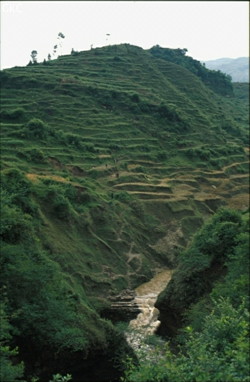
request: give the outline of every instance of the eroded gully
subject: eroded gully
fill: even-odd
[[[158,296],[160,292],[164,290],[170,280],[172,276],[173,271],[168,269],[160,272],[153,277],[150,281],[143,284],[136,288],[135,293],[135,297],[134,302],[139,306],[140,312],[135,319],[131,320],[129,324],[129,329],[126,334],[127,340],[131,347],[135,350],[141,348],[143,342],[146,337],[154,334],[161,323],[158,319],[159,314],[159,310],[154,306],[156,302]]]

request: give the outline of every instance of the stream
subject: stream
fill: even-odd
[[[158,296],[160,292],[164,290],[170,280],[172,276],[173,270],[164,270],[154,276],[150,281],[143,284],[136,288],[135,293],[136,293],[134,301],[139,307],[140,311],[136,318],[130,321],[128,330],[126,334],[127,341],[134,350],[137,350],[142,347],[143,340],[148,336],[153,335],[156,331],[160,324],[160,322],[158,319],[159,314],[159,310],[154,306],[156,302]],[[145,347],[145,343],[143,346]]]

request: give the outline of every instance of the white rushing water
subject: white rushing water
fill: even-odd
[[[164,270],[153,277],[150,281],[145,283],[140,286],[135,290],[136,294],[134,301],[138,306],[140,310],[140,312],[136,318],[130,321],[129,326],[129,330],[127,334],[127,339],[129,343],[135,350],[141,347],[143,341],[146,337],[154,334],[161,323],[158,319],[159,313],[158,309],[154,306],[156,302],[157,298],[161,291],[163,291],[172,277],[172,270]]]

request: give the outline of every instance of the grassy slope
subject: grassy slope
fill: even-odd
[[[127,45],[121,45],[82,52],[75,56],[64,56],[45,65],[40,64],[26,67],[9,69],[2,72],[2,171],[15,166],[23,172],[33,188],[32,200],[38,207],[40,227],[37,233],[43,247],[51,258],[59,263],[68,283],[81,295],[86,293],[91,306],[98,310],[107,305],[107,297],[127,287],[133,287],[150,276],[158,266],[175,264],[179,246],[183,247],[203,221],[222,204],[241,209],[247,208],[248,167],[245,147],[247,140],[247,120],[246,107],[241,100],[219,96],[206,87],[202,81],[188,70],[176,64],[157,58],[139,48]],[[32,118],[38,118],[44,122],[39,131],[32,130],[29,123]]]
[[[17,166],[26,173],[30,181],[43,184],[45,177],[58,184],[65,184],[65,180],[74,187],[87,189],[93,199],[98,199],[96,208],[105,208],[104,220],[121,220],[120,205],[117,201],[117,211],[107,212],[110,203],[115,203],[112,198],[133,200],[139,198],[148,212],[154,213],[161,223],[186,215],[195,215],[192,210],[203,211],[209,214],[220,204],[225,202],[234,207],[245,208],[247,201],[247,161],[243,148],[245,138],[242,132],[247,122],[240,103],[232,99],[220,97],[207,88],[199,79],[186,69],[172,63],[156,58],[139,48],[127,45],[123,45],[83,52],[76,56],[63,56],[46,66],[40,65],[3,71],[6,76],[3,91],[3,108],[9,112],[20,106],[25,111],[20,120],[5,118],[2,127],[2,159],[3,167]],[[40,205],[44,218],[48,220],[48,229],[43,231],[49,242],[53,242],[52,253],[61,253],[63,247],[79,261],[79,254],[87,243],[81,239],[74,224],[70,234],[68,224],[60,225],[48,213],[48,206],[44,203]],[[113,243],[120,238],[115,226],[106,222],[105,226],[99,227],[95,224],[96,234],[100,239],[90,234],[89,253],[94,253],[91,241],[101,249],[101,239],[116,252],[123,246],[126,253],[134,239],[129,229],[118,247]],[[49,135],[41,139],[28,135],[24,127],[32,117],[39,118],[49,126]],[[126,267],[126,257],[118,264],[124,274]],[[166,216],[162,219],[162,208]],[[90,201],[88,211],[92,208]]]
[[[3,167],[17,166],[25,172],[32,182],[42,182],[46,176],[52,181],[63,184],[65,179],[75,187],[84,187],[98,194],[98,199],[107,206],[112,196],[128,199],[139,198],[150,213],[154,212],[162,220],[161,214],[156,211],[157,206],[165,209],[166,215],[180,213],[191,208],[206,211],[209,215],[218,204],[226,203],[234,207],[244,208],[247,203],[247,177],[246,173],[247,161],[243,148],[246,141],[242,132],[247,122],[240,103],[235,100],[220,97],[207,88],[199,79],[186,69],[172,63],[152,57],[149,53],[128,44],[83,52],[76,56],[65,56],[50,62],[48,66],[40,65],[3,71],[6,77],[3,87],[3,108],[9,112],[21,106],[25,111],[20,120],[5,118],[2,127],[2,159]],[[41,140],[29,136],[23,127],[33,117],[39,118],[49,125],[50,134]],[[58,239],[58,229],[53,217],[48,217],[54,244],[59,253],[62,246]],[[108,235],[103,226],[100,230],[102,241],[110,237],[108,245],[112,245],[118,232]],[[71,241],[75,241],[73,234],[64,240],[63,247],[72,247]],[[41,211],[46,215],[49,209],[44,204]],[[76,257],[83,243],[75,246]],[[40,150],[40,154],[30,149]]]

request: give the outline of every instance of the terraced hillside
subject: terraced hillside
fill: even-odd
[[[164,251],[159,244],[169,232],[169,224],[175,226],[175,245],[184,244],[183,231],[186,240],[202,222],[220,206],[225,204],[234,208],[245,209],[248,205],[248,178],[247,139],[247,117],[238,99],[218,96],[205,86],[200,79],[181,66],[154,57],[148,52],[134,46],[122,45],[102,48],[80,53],[74,56],[67,56],[42,64],[2,71],[3,94],[2,99],[2,167],[7,168],[15,166],[24,172],[31,182],[53,182],[60,185],[70,185],[82,195],[89,181],[97,194],[103,193],[108,203],[115,199],[125,204],[136,202],[150,216],[155,216],[155,224],[162,233],[162,237],[149,245],[167,253],[165,239]],[[102,240],[108,240],[100,235]],[[107,244],[112,247],[112,241]]]
[[[104,318],[112,318],[111,303],[125,288],[133,288],[149,278],[161,266],[176,266],[179,253],[202,223],[223,204],[243,211],[248,208],[248,116],[246,103],[235,95],[220,95],[214,92],[197,76],[188,69],[162,58],[155,57],[151,52],[127,44],[100,48],[78,53],[40,64],[12,68],[1,72],[2,100],[1,152],[4,194],[9,209],[10,199],[32,224],[37,242],[48,258],[57,263],[69,288],[75,291],[84,305],[83,311],[90,311],[95,315],[96,325],[91,324],[93,331],[87,335],[88,347],[105,348],[108,342],[104,337],[108,330]],[[23,239],[22,229],[6,218],[6,227],[2,234],[5,242],[19,246]],[[94,321],[88,312],[87,323]],[[22,350],[22,341],[18,344]]]
[[[234,98],[225,99],[214,94],[192,73],[180,66],[153,57],[147,52],[139,48],[127,45],[108,47],[80,53],[76,56],[65,56],[44,65],[35,65],[24,68],[13,68],[2,73],[3,85],[3,95],[2,154],[3,166],[8,167],[15,162],[21,169],[29,166],[29,173],[51,176],[89,177],[95,179],[107,189],[113,192],[122,190],[131,195],[136,195],[146,203],[166,201],[170,204],[174,202],[191,200],[213,204],[217,201],[241,208],[245,208],[247,178],[246,135],[243,130],[247,125],[246,116],[242,114],[240,106]],[[25,124],[34,117],[42,120],[48,127],[47,133],[25,131]],[[14,118],[17,107],[22,115]],[[241,202],[237,201],[236,194],[241,194]]]

